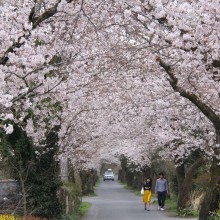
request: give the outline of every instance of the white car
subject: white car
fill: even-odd
[[[103,180],[105,181],[106,180],[110,180],[114,181],[114,174],[112,170],[113,169],[109,169],[106,171],[105,172],[103,176]]]

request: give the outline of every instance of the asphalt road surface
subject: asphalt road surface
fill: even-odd
[[[151,206],[151,211],[145,211],[144,206],[142,202],[142,197],[134,195],[130,190],[124,189],[122,185],[120,185],[116,180],[115,182],[111,181],[102,181],[99,186],[96,190],[96,195],[98,196],[92,197],[84,198],[84,201],[88,201],[92,205],[88,213],[85,217],[85,220],[141,220],[145,219],[154,220],[180,220],[180,218],[167,217],[164,212],[158,211],[156,206]]]

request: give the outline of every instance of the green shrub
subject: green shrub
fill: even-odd
[[[76,180],[75,182],[65,182],[62,188],[64,189],[67,194],[69,198],[70,204],[74,204],[74,206],[69,208],[71,211],[78,210],[79,206],[80,208],[81,200],[81,184],[80,180]]]
[[[82,184],[82,195],[94,195],[94,189],[97,182],[99,178],[98,177],[97,170],[91,169],[89,170],[81,170],[80,172],[80,176]]]
[[[198,216],[198,211],[191,209],[179,209],[178,212],[178,216],[183,217],[193,217]]]
[[[80,220],[88,211],[91,205],[90,203],[86,202],[82,202],[79,207],[77,211],[76,209],[72,214],[68,216],[68,219],[73,220]]]
[[[91,205],[90,203],[86,202],[82,202],[79,208],[79,214],[82,216],[84,216],[88,211]]]
[[[166,200],[166,204],[168,212],[169,211],[176,212],[177,208],[177,198],[174,196],[170,196],[172,197],[168,197]]]
[[[220,218],[220,213],[212,212],[211,211],[210,216],[208,219],[209,220],[219,220]]]
[[[59,127],[54,127],[50,132],[46,134],[46,140],[42,144],[47,146],[47,150],[34,145],[32,141],[22,129],[18,126],[14,124],[14,132],[9,135],[0,134],[0,136],[4,141],[0,148],[0,153],[4,159],[4,163],[8,165],[7,169],[10,171],[10,177],[19,180],[22,190],[24,201],[24,214],[31,214],[37,217],[53,218],[61,215],[63,208],[58,198],[57,193],[62,183],[61,182],[59,176],[59,167],[57,162],[54,158],[58,151],[58,133]]]

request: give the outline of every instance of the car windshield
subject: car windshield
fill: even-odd
[[[112,177],[113,173],[112,171],[107,171],[106,170],[105,175],[111,175]]]

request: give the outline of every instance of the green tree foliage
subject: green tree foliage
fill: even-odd
[[[14,131],[12,134],[5,136],[4,133],[1,133],[1,139],[3,140],[1,145],[0,152],[11,173],[11,177],[19,180],[21,184],[24,202],[24,214],[33,214],[34,216],[52,218],[56,217],[60,215],[62,211],[62,207],[59,201],[57,196],[57,192],[61,185],[61,182],[58,175],[59,173],[59,167],[57,163],[54,158],[57,152],[58,148],[57,144],[58,138],[57,132],[59,128],[55,128],[47,134],[47,137],[43,144],[47,146],[47,148],[36,146],[34,146],[31,140],[27,136],[25,132],[18,126],[14,125]]]
[[[122,155],[120,158],[121,166],[121,170],[119,170],[119,179],[122,183],[126,183],[128,186],[133,188],[134,189],[140,189],[141,185],[142,186],[144,178],[146,178],[146,176],[150,176],[150,173],[146,171],[148,171],[147,167],[145,168],[141,168],[137,165],[130,161],[126,156]]]
[[[29,192],[29,209],[33,210],[33,214],[40,217],[55,217],[60,215],[62,211],[62,207],[60,202],[57,196],[57,191],[61,186],[61,182],[59,176],[58,177],[59,172],[59,168],[58,163],[54,160],[54,156],[56,155],[58,148],[57,144],[58,136],[55,128],[54,130],[47,134],[47,139],[46,137],[45,145],[47,145],[47,151],[39,150],[41,155],[34,158],[34,162],[35,166],[31,170],[27,183],[30,189]]]
[[[80,175],[82,183],[82,194],[85,195],[94,194],[94,187],[95,185],[98,180],[98,175],[96,170],[92,169],[88,170],[84,170],[80,171]]]
[[[34,153],[34,149],[31,143],[30,139],[28,139],[26,134],[22,129],[15,125],[14,126],[14,131],[13,133],[9,135],[5,135],[5,132],[1,131],[1,139],[2,139],[0,152],[4,162],[7,166],[8,172],[10,172],[12,177],[16,179],[19,179],[19,175],[27,175],[28,172],[30,168],[33,164]]]

